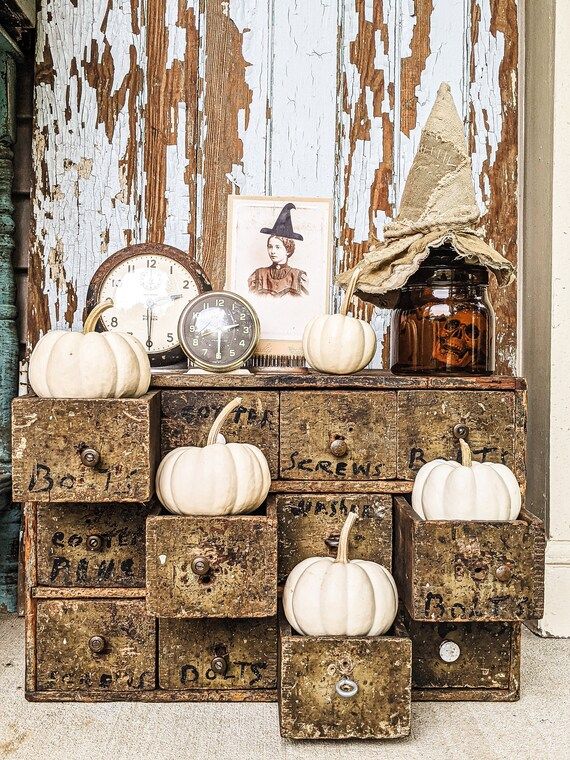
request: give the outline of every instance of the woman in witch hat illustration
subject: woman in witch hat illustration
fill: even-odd
[[[295,250],[295,240],[303,241],[303,236],[298,233],[294,232],[291,219],[291,210],[296,208],[293,203],[287,203],[280,212],[273,228],[261,228],[260,233],[269,235],[267,242],[268,255],[272,262],[270,266],[256,269],[248,279],[249,290],[254,293],[279,297],[288,295],[297,296],[308,295],[307,282],[307,277],[304,271],[289,266],[288,260]]]

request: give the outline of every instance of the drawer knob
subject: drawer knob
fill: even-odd
[[[228,664],[227,655],[225,656],[215,656],[211,661],[210,666],[212,671],[218,675],[225,676],[228,668]]]
[[[207,575],[210,569],[210,564],[207,558],[201,557],[197,557],[192,560],[191,565],[191,569],[193,573],[199,576]]]
[[[101,551],[103,543],[101,536],[97,535],[91,535],[87,537],[86,546],[89,551]]]
[[[467,439],[469,435],[469,427],[463,423],[458,423],[453,428],[453,434],[455,438],[460,439]]]
[[[345,457],[348,451],[348,445],[344,439],[339,438],[332,441],[330,445],[330,451],[333,456],[340,458]]]
[[[459,657],[461,653],[461,649],[457,643],[451,640],[444,640],[441,644],[439,648],[439,655],[442,661],[449,663],[455,662]]]
[[[355,696],[358,692],[359,688],[357,683],[354,680],[344,677],[337,681],[335,688],[337,695],[343,698],[351,698]]]
[[[497,580],[501,582],[506,583],[510,581],[512,576],[512,568],[508,565],[501,565],[495,569],[495,576]]]
[[[323,540],[324,542],[329,549],[334,550],[338,549],[340,537],[339,534],[332,534]]]
[[[88,643],[90,651],[95,654],[99,654],[103,652],[106,646],[106,640],[101,636],[95,635],[90,638]]]
[[[89,467],[96,467],[100,462],[101,458],[100,454],[96,449],[90,448],[84,448],[80,454],[81,461],[84,466]]]

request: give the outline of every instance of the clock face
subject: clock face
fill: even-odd
[[[242,297],[224,291],[206,293],[201,295],[188,304],[181,316],[179,326],[179,339],[184,350],[192,362],[198,367],[213,371],[229,371],[242,365],[253,354],[259,335],[259,321],[253,308]]]
[[[179,344],[177,331],[180,315],[187,303],[203,290],[192,274],[180,263],[165,255],[141,254],[127,258],[113,267],[101,284],[97,300],[112,299],[115,305],[100,317],[103,329],[130,333],[139,339],[149,354],[163,354],[177,348]]]

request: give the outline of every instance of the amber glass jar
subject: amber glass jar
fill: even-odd
[[[488,270],[484,267],[464,264],[452,247],[443,246],[433,250],[418,270],[403,287],[392,316],[391,327],[391,368],[394,373],[415,374],[491,374],[494,370],[495,342],[495,316],[488,294]]]

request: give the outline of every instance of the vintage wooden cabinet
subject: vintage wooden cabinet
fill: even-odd
[[[151,393],[142,400],[113,402],[49,401],[26,397],[15,404],[14,441],[20,458],[14,472],[16,493],[26,501],[27,653],[27,697],[39,700],[276,700],[279,668],[282,680],[282,730],[288,735],[404,735],[407,729],[410,638],[413,652],[413,698],[449,699],[448,693],[477,699],[513,698],[520,623],[486,619],[473,623],[427,616],[428,623],[410,620],[409,635],[324,646],[281,629],[282,657],[278,668],[276,611],[277,589],[296,562],[314,554],[333,555],[345,515],[354,508],[360,513],[350,538],[350,556],[392,565],[392,500],[409,495],[417,469],[432,456],[457,457],[459,425],[479,461],[501,461],[513,468],[525,491],[525,386],[516,378],[407,378],[374,371],[339,378],[316,373],[201,376],[178,373],[156,374]],[[236,518],[190,518],[166,515],[153,500],[154,447],[163,454],[180,445],[203,445],[212,421],[223,406],[238,394],[244,401],[223,426],[226,440],[255,442],[267,455],[273,479],[269,499],[260,513]],[[375,658],[402,661],[391,706],[397,705],[392,724],[384,719],[385,697],[373,697],[383,708],[368,714],[361,703],[359,730],[348,701],[335,730],[329,709],[333,676],[319,671],[325,655],[336,662],[347,646],[353,647],[363,688],[366,673],[375,673]],[[486,599],[515,620],[540,610],[541,525],[526,513],[508,540],[520,542],[511,584],[526,598],[525,609],[496,600],[490,587]],[[459,666],[443,672],[438,648],[451,630],[475,648],[481,638],[480,680]],[[292,699],[309,700],[309,691],[319,694],[320,708],[310,716],[311,729],[300,727]],[[402,543],[413,544],[421,534],[395,532],[394,571],[406,602],[401,565]],[[81,463],[82,445],[101,447],[101,464],[110,463],[114,477]],[[37,463],[48,466],[55,485],[45,491],[38,489]],[[205,578],[191,569],[192,560],[202,558],[211,566]],[[485,682],[486,656],[503,668]],[[317,669],[302,680],[297,671],[311,661]],[[60,482],[67,471],[75,478],[71,490]],[[410,611],[425,610],[408,599]],[[452,552],[452,545],[444,544],[438,550]]]

